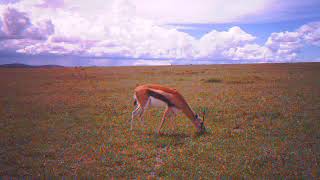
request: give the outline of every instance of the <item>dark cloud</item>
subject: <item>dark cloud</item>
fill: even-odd
[[[2,26],[1,28],[7,39],[8,38],[17,39],[22,38],[24,32],[31,24],[30,20],[26,15],[25,13],[17,11],[16,9],[12,8],[7,8],[4,12],[2,16]]]
[[[51,21],[52,20],[46,20],[38,22],[34,24],[33,24],[25,12],[21,12],[13,8],[7,8],[2,15],[0,22],[1,31],[0,32],[0,39],[4,40],[5,39],[28,39],[43,40],[47,39],[48,36],[54,33],[54,26]]]

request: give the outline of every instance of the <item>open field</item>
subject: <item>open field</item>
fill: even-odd
[[[225,65],[190,66],[136,67],[123,67],[101,68],[96,67],[78,68],[0,68],[0,175],[90,175],[144,177],[203,177],[224,175],[257,176],[319,176],[320,146],[320,63],[300,63],[296,64]],[[205,108],[209,110],[205,122],[208,132],[201,136],[196,135],[195,129],[185,116],[179,115],[176,119],[176,131],[172,130],[168,121],[162,130],[163,135],[158,136],[154,132],[160,121],[163,111],[154,109],[147,111],[145,120],[146,128],[141,125],[139,119],[135,121],[134,131],[130,131],[129,121],[133,107],[133,90],[137,84],[156,83],[172,86],[180,91],[195,111]]]

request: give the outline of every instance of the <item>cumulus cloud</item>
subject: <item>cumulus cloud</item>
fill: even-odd
[[[235,47],[242,46],[247,43],[252,41],[256,38],[250,34],[249,34],[244,31],[239,27],[236,26],[231,28],[227,31],[221,31],[221,32],[214,30],[206,34],[199,40],[198,45],[199,53],[197,56],[201,58],[202,57],[218,57],[222,55],[224,55],[220,53],[231,48]]]
[[[245,59],[246,60],[257,60],[261,62],[265,62],[268,59],[272,57],[272,53],[270,49],[266,47],[258,45],[259,44],[246,44],[246,45],[239,47],[233,47],[223,53],[226,56],[224,57],[229,57],[230,59],[237,60]]]
[[[300,27],[297,32],[298,32],[300,36],[301,36],[303,40],[310,44],[320,46],[320,22],[312,22],[314,23],[309,23]]]
[[[5,9],[1,17],[1,32],[0,34],[2,39],[45,39],[54,32],[54,26],[50,20],[48,20],[37,22],[34,25],[29,18],[26,13],[22,12],[19,11],[13,8],[9,8]]]
[[[121,57],[143,59],[192,59],[190,60],[227,59],[240,60],[247,59],[256,60],[257,62],[272,61],[285,61],[292,60],[296,58],[301,48],[306,44],[319,45],[320,39],[319,31],[320,23],[318,22],[307,24],[292,32],[280,32],[272,33],[265,43],[260,45],[255,42],[256,37],[237,26],[231,28],[225,31],[221,31],[213,30],[197,39],[190,35],[180,31],[178,27],[173,26],[163,25],[149,19],[142,18],[139,14],[137,6],[135,6],[134,1],[122,0],[117,1],[112,5],[108,5],[109,8],[107,12],[99,11],[95,14],[91,15],[81,13],[84,9],[88,10],[87,7],[74,6],[70,1],[55,0],[53,1],[43,0],[29,1],[24,0],[9,7],[4,8],[0,6],[0,14],[1,18],[0,25],[0,49],[3,50],[7,49],[14,50],[19,53],[28,54],[41,54],[68,55],[88,57]],[[171,63],[171,61],[140,60],[135,63],[140,64],[145,64],[149,61],[152,65],[164,63],[164,64]],[[80,0],[79,4],[89,2]]]
[[[312,22],[314,23],[309,23],[302,26],[295,31],[289,32],[288,31],[284,32],[272,33],[265,44],[265,48],[266,47],[271,50],[272,54],[271,58],[275,60],[293,60],[297,58],[298,54],[302,48],[306,45],[315,45],[319,46],[320,44],[320,22]]]
[[[272,33],[265,44],[265,46],[269,48],[272,52],[274,56],[274,60],[275,59],[292,60],[296,58],[297,54],[297,53],[302,47],[301,39],[299,33],[295,32],[282,32],[278,33]]]
[[[45,21],[38,22],[32,26],[30,28],[26,29],[25,37],[27,37],[33,39],[38,39],[40,40],[48,38],[50,35],[54,33],[54,26],[50,20],[43,20]]]
[[[3,33],[4,34],[9,38],[15,39],[22,38],[23,34],[27,28],[31,25],[31,23],[29,19],[26,15],[25,13],[17,11],[18,10],[11,8],[9,8],[5,10],[2,16],[2,25],[1,29]]]

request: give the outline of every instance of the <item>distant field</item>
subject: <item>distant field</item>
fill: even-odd
[[[205,177],[225,175],[239,176],[296,176],[319,177],[320,149],[320,63],[300,63],[296,64],[223,65],[143,67],[77,68],[0,68],[0,175],[22,176],[27,175],[45,176],[50,175],[74,175],[91,176],[98,175],[118,177]],[[134,131],[130,131],[130,120],[133,107],[133,91],[137,84],[157,83],[174,87],[180,91],[195,111],[205,108],[209,110],[205,123],[207,127],[208,133],[198,137],[191,123],[183,114],[176,118],[176,131],[172,130],[168,121],[162,130],[163,135],[157,136],[154,131],[160,122],[163,110],[152,109],[147,112],[145,117],[146,129],[136,119]]]

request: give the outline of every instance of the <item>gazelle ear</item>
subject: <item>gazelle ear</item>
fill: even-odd
[[[205,119],[205,114],[203,114],[202,122],[204,123]]]
[[[202,116],[202,121],[204,122],[205,121],[205,117],[206,113],[205,109],[203,109]]]

